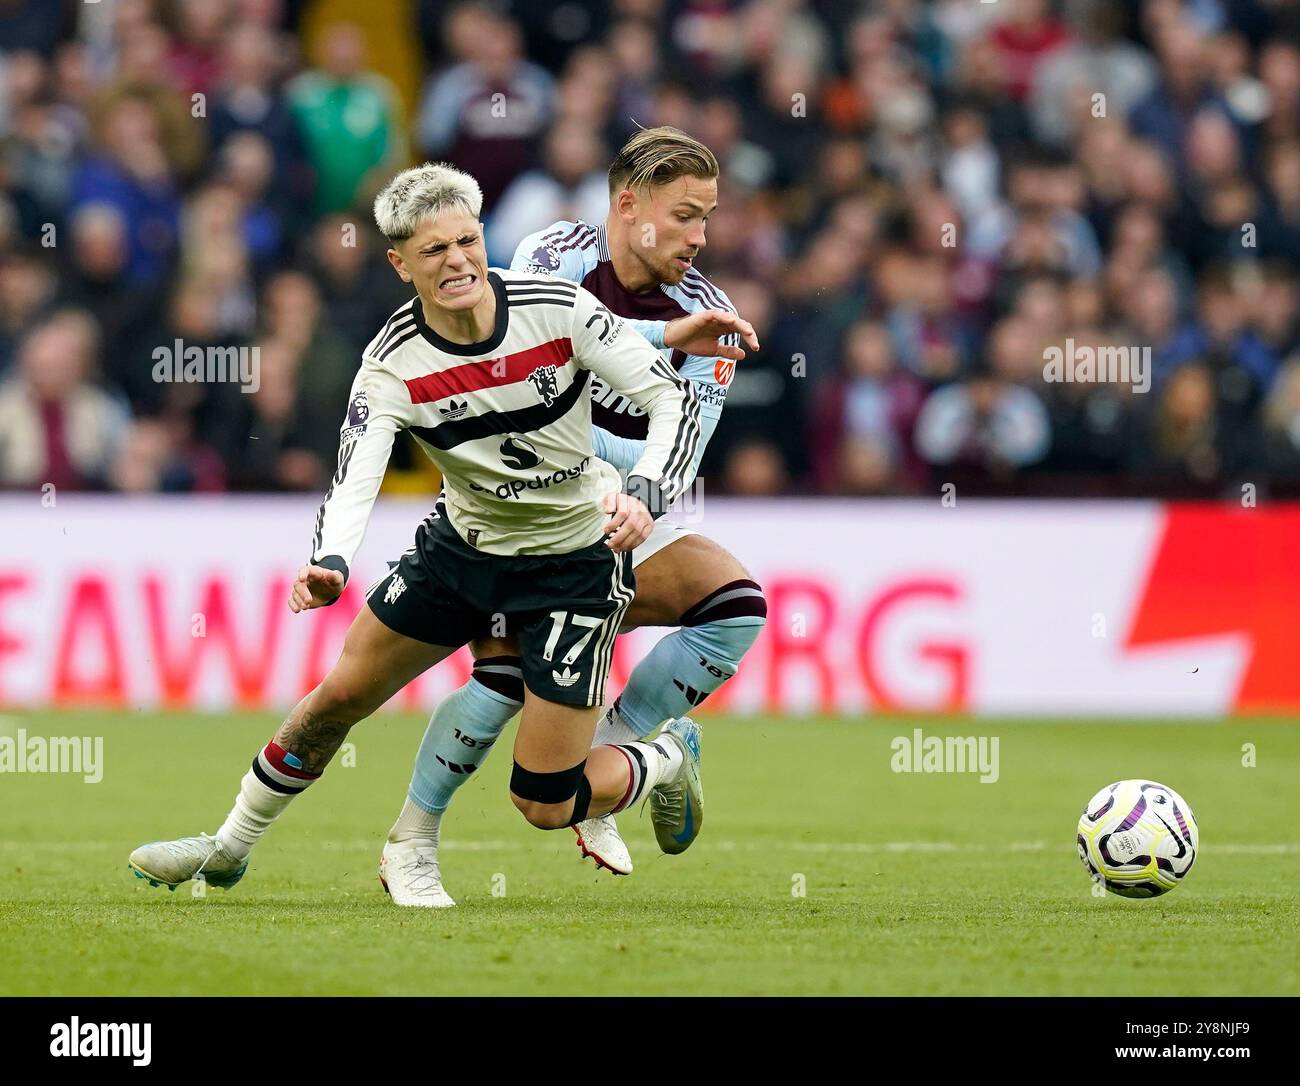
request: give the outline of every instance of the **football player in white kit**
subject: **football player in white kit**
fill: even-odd
[[[479,214],[483,197],[475,179],[447,166],[427,165],[399,173],[377,198],[374,212],[396,273],[416,291],[366,347],[340,434],[338,466],[316,519],[311,555],[292,588],[288,604],[295,613],[336,602],[343,591],[399,431],[409,432],[442,473],[445,493],[416,531],[414,544],[370,590],[330,674],[295,707],[243,776],[233,808],[216,833],[148,843],[132,851],[128,864],[138,876],[172,888],[194,877],[228,888],[243,878],[251,849],[294,799],[318,780],[350,730],[419,674],[471,641],[488,638],[502,619],[512,639],[526,692],[509,788],[513,803],[533,826],[558,829],[620,808],[660,788],[678,797],[661,809],[668,818],[685,797],[699,805],[698,745],[688,728],[644,742],[591,746],[617,632],[636,589],[629,552],[650,536],[653,514],[689,487],[700,438],[699,406],[694,386],[588,291],[569,281],[488,268]],[[637,464],[623,474],[594,454],[589,383],[594,378],[628,396],[650,419]],[[413,879],[411,855],[386,846],[379,877],[402,891]]]

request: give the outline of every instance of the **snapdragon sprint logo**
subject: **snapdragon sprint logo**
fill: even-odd
[[[891,770],[896,773],[980,773],[980,783],[995,783],[1000,777],[999,738],[983,736],[925,736],[920,728],[915,728],[911,736],[896,736],[891,743]]]
[[[182,339],[178,338],[170,345],[162,345],[155,348],[151,356],[153,360],[152,377],[156,383],[212,384],[223,383],[239,384],[241,393],[256,393],[260,388],[260,347],[226,347],[185,345]]]
[[[483,493],[493,492],[497,498],[503,500],[517,499],[525,490],[547,489],[579,477],[587,470],[591,457],[587,455],[579,464],[567,469],[558,469],[552,473],[535,475],[528,480],[512,480],[502,483],[490,489],[471,483],[471,489]]]
[[[103,736],[29,736],[25,728],[19,728],[14,735],[0,735],[0,773],[81,774],[85,783],[98,784],[103,778]]]
[[[1067,337],[1064,348],[1053,345],[1044,350],[1043,380],[1052,383],[1088,383],[1131,384],[1135,393],[1147,393],[1151,387],[1152,364],[1150,347],[1141,347],[1109,345],[1094,347],[1088,344],[1078,345],[1072,337]]]

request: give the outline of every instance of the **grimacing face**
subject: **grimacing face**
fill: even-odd
[[[454,311],[471,310],[479,304],[488,288],[487,258],[482,224],[475,217],[460,209],[452,209],[422,220],[410,238],[394,243],[387,252],[388,259],[404,282],[412,282],[422,300],[437,307]]]
[[[705,245],[705,224],[717,205],[717,179],[685,176],[665,184],[637,192],[625,190],[618,195],[618,212],[629,225],[630,246],[658,281],[671,285],[680,283]],[[647,225],[654,227],[652,232],[646,229]]]

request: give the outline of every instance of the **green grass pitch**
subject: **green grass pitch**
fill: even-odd
[[[446,911],[396,909],[377,885],[376,864],[384,833],[399,809],[423,720],[384,713],[355,729],[356,766],[334,764],[258,846],[244,881],[230,892],[153,889],[130,875],[125,857],[140,842],[216,829],[253,754],[277,724],[266,715],[105,714],[88,712],[0,716],[0,734],[104,735],[104,778],[98,785],[59,775],[0,774],[0,994],[759,994],[1300,995],[1300,728],[1276,720],[1222,724],[705,718],[706,828],[692,850],[677,858],[658,854],[647,814],[620,818],[637,866],[631,878],[617,878],[580,861],[569,830],[545,834],[526,825],[507,800],[510,730],[484,768],[462,789],[444,824],[443,878],[460,906]],[[1153,902],[1095,897],[1074,849],[1075,824],[1082,805],[1101,785],[1145,775],[1181,791],[1199,818],[1202,852],[1184,887]],[[1001,779],[892,773],[890,740],[918,726],[928,733],[999,736]],[[1245,743],[1254,744],[1255,767],[1242,766]]]

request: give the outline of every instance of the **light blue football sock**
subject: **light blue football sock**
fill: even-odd
[[[766,602],[758,585],[746,579],[726,584],[683,615],[683,627],[663,637],[634,669],[617,703],[618,716],[641,737],[649,736],[663,721],[687,715],[736,672],[742,659],[762,630],[766,615]]]
[[[509,686],[501,678],[501,657],[476,663],[474,675],[466,684],[443,700],[433,713],[419,748],[408,792],[410,800],[429,813],[441,814],[445,811],[453,795],[485,758],[507,724],[522,708],[523,681],[518,676],[518,659],[513,659],[519,699],[484,684],[485,678],[496,686]],[[485,669],[494,665],[500,669],[494,676]]]

